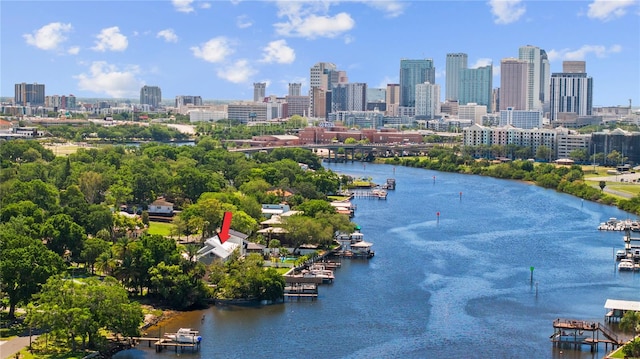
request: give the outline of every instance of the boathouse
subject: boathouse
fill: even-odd
[[[620,321],[627,311],[636,311],[640,312],[640,301],[629,301],[623,300],[607,299],[605,303],[604,307],[607,311],[604,319],[608,322],[615,322]]]

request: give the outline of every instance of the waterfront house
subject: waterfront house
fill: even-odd
[[[151,216],[165,216],[169,217],[173,216],[174,212],[173,203],[166,201],[164,197],[159,197],[148,206],[148,214]]]
[[[229,229],[229,238],[222,242],[218,234],[205,240],[203,247],[198,250],[196,257],[197,260],[207,265],[211,263],[217,258],[224,260],[228,259],[235,250],[239,251],[240,256],[244,256],[247,252],[248,242],[246,239],[249,235]]]

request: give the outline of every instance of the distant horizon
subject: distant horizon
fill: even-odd
[[[45,2],[25,1],[3,1],[0,15],[2,60],[1,64],[0,96],[12,96],[15,83],[45,83],[47,95],[73,94],[80,98],[137,98],[142,85],[159,86],[167,99],[183,94],[227,101],[253,100],[253,82],[267,82],[266,95],[286,96],[288,83],[302,83],[301,94],[309,94],[310,68],[320,62],[330,62],[347,73],[348,81],[364,83],[371,88],[385,88],[388,83],[399,83],[400,59],[434,59],[436,84],[441,85],[441,101],[445,101],[446,53],[467,53],[469,69],[492,64],[494,88],[500,88],[500,63],[503,58],[518,57],[519,47],[530,45],[546,50],[550,64],[550,73],[562,72],[562,61],[586,61],[586,74],[593,78],[593,103],[595,107],[627,105],[629,99],[640,105],[640,28],[638,0],[536,1],[512,0],[464,1],[236,1],[84,1],[69,3],[54,0]],[[144,21],[150,15],[154,21]]]

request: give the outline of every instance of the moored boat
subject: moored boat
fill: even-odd
[[[175,333],[165,334],[166,337],[171,340],[178,343],[183,343],[196,344],[201,342],[202,338],[197,330],[193,330],[190,328],[181,328]]]

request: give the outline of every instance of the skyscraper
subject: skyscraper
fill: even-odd
[[[301,96],[301,83],[289,83],[288,88],[288,95],[291,96]]]
[[[515,110],[527,110],[528,92],[527,82],[529,62],[512,58],[501,59],[501,73],[499,99],[501,111],[511,107]]]
[[[399,84],[387,84],[386,95],[386,116],[398,116],[399,96]]]
[[[24,83],[15,84],[14,101],[15,105],[23,105],[40,106],[45,104],[45,85],[36,83],[29,84],[22,82]]]
[[[367,83],[350,83],[342,84],[342,83],[334,86],[331,91],[332,95],[331,102],[332,100],[332,112],[343,111],[364,111],[366,108],[366,97]]]
[[[202,106],[203,102],[201,96],[183,95],[179,95],[181,96],[176,96],[175,103],[175,107],[178,108],[184,106],[190,105],[197,106]]]
[[[580,116],[592,115],[592,103],[593,79],[584,72],[564,72],[562,73],[553,73],[551,77],[550,95],[550,121],[558,120],[558,113],[574,113]],[[577,66],[577,70],[584,70],[586,63],[578,64],[572,62],[568,64],[564,61],[563,69],[576,70],[575,66]]]
[[[266,83],[262,82],[263,83],[253,83],[254,88],[253,101],[256,102],[263,102],[266,95]]]
[[[159,106],[162,100],[161,91],[160,87],[156,86],[143,86],[140,91],[140,105],[148,105],[155,108]]]
[[[440,86],[437,84],[432,84],[428,82],[414,85],[416,89],[415,100],[415,116],[421,116],[430,119],[435,118],[436,115],[440,113]]]
[[[468,57],[466,53],[448,53],[446,56],[446,90],[445,100],[458,100],[458,96],[459,74],[462,69],[466,69],[467,65]]]
[[[402,59],[400,65],[400,106],[409,107],[415,107],[415,85],[426,82],[434,84],[435,82],[435,68],[432,59],[420,59],[416,60],[406,59]]]
[[[542,110],[546,100],[545,97],[548,93],[547,87],[549,83],[549,63],[547,57],[546,52],[538,47],[527,45],[519,48],[519,59],[529,62],[527,81],[527,110]]]
[[[492,64],[474,69],[462,69],[459,73],[458,96],[458,101],[460,105],[465,105],[469,103],[474,103],[486,106],[488,114],[492,112],[492,76]]]
[[[310,87],[309,91],[310,103],[310,114],[314,117],[324,117],[327,113],[323,114],[325,108],[324,104],[320,106],[316,106],[316,101],[315,94],[319,95],[326,99],[326,91],[330,90],[332,85],[330,72],[336,71],[336,64],[325,62],[319,62],[310,68],[310,79],[309,83]],[[314,91],[315,88],[324,90],[322,92]],[[336,74],[336,84],[338,75]],[[317,114],[316,111],[320,111]]]

